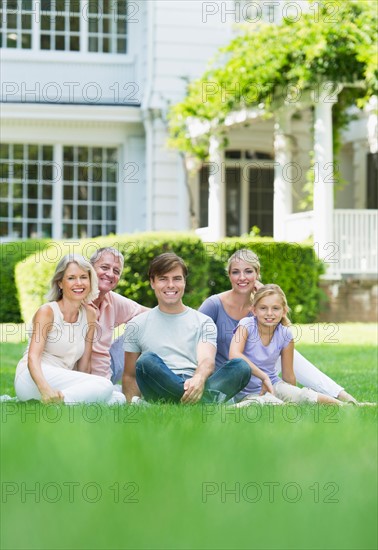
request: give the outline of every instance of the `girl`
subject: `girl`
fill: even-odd
[[[230,345],[230,359],[237,358],[242,358],[250,365],[252,372],[251,382],[236,396],[237,400],[248,399],[250,395],[263,395],[268,391],[282,402],[309,403],[325,403],[342,404],[337,399],[317,392],[309,388],[297,388],[293,367],[294,343],[287,316],[289,310],[285,295],[279,286],[274,284],[268,284],[260,288],[254,296],[251,311],[255,317],[245,317],[239,323],[236,329]],[[282,380],[278,377],[276,362],[280,355],[282,367]],[[271,396],[261,398],[263,402],[271,402]]]

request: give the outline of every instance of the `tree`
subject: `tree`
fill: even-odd
[[[296,21],[286,18],[278,25],[270,24],[244,25],[241,33],[227,46],[221,49],[203,76],[188,85],[186,98],[172,108],[169,115],[171,145],[183,152],[202,159],[207,158],[210,137],[215,128],[223,127],[229,113],[252,108],[260,110],[263,116],[271,116],[276,108],[286,102],[295,103],[300,96],[314,92],[325,82],[332,82],[338,90],[338,100],[333,109],[334,147],[338,147],[340,130],[349,120],[346,108],[355,104],[361,109],[378,89],[377,82],[378,78],[376,45],[377,41],[377,1],[356,0],[329,2],[322,0],[317,2],[310,2],[312,9]],[[202,125],[202,131],[194,138],[188,128],[195,120]]]

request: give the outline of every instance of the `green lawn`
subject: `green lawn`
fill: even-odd
[[[10,402],[1,404],[1,475],[2,489],[0,549],[250,549],[377,549],[377,409],[346,407],[340,410],[332,407],[255,407],[233,410],[224,407],[180,406],[120,407],[42,405],[35,403],[21,404]],[[304,327],[297,348],[360,399],[376,402],[377,372],[376,325],[339,325],[339,343],[324,341],[330,334],[329,327]],[[12,383],[14,367],[25,346],[14,339],[0,345],[2,366],[1,393],[13,394]]]

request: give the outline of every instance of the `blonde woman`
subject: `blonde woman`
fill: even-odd
[[[90,365],[92,346],[95,336],[95,312],[86,304],[98,296],[97,276],[91,264],[80,255],[71,254],[63,257],[58,264],[50,284],[51,288],[47,296],[48,302],[41,306],[33,317],[30,341],[23,357],[17,366],[15,378],[15,388],[17,397],[22,401],[34,399],[47,403],[55,402],[74,403],[102,402],[111,403],[124,401],[123,394],[113,395],[113,386],[109,380],[90,374]]]

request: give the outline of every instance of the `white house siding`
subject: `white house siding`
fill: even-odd
[[[2,50],[2,74],[1,101],[8,102],[41,103],[115,104],[138,103],[138,89],[133,84],[135,80],[134,62],[129,56],[113,55],[52,52],[5,51]]]
[[[203,14],[203,3],[194,0],[176,2],[168,1],[148,2],[148,17],[149,27],[147,36],[151,40],[149,56],[152,56],[152,64],[146,66],[148,73],[147,91],[142,104],[145,120],[148,165],[147,172],[148,201],[147,212],[147,229],[156,230],[183,230],[189,227],[189,209],[184,170],[181,157],[167,147],[167,131],[165,118],[168,106],[184,97],[186,84],[185,79],[193,79],[202,75],[208,61],[220,45],[227,43],[231,35],[231,26],[223,24],[220,17],[209,18],[206,23]]]
[[[147,87],[147,81],[149,73],[150,64],[149,57],[149,46],[151,39],[149,28],[149,19],[151,10],[148,5],[152,5],[152,2],[142,0],[135,3],[137,4],[138,10],[136,17],[138,23],[132,23],[133,27],[135,26],[134,33],[135,40],[132,54],[135,60],[135,73],[136,83],[139,89],[140,103],[143,105],[148,92]]]
[[[146,187],[145,142],[144,131],[141,126],[135,129],[127,128],[129,134],[126,138],[120,152],[120,164],[122,168],[119,179],[119,210],[122,214],[118,216],[118,233],[124,233],[141,232],[146,229]],[[144,134],[138,136],[138,132]]]

